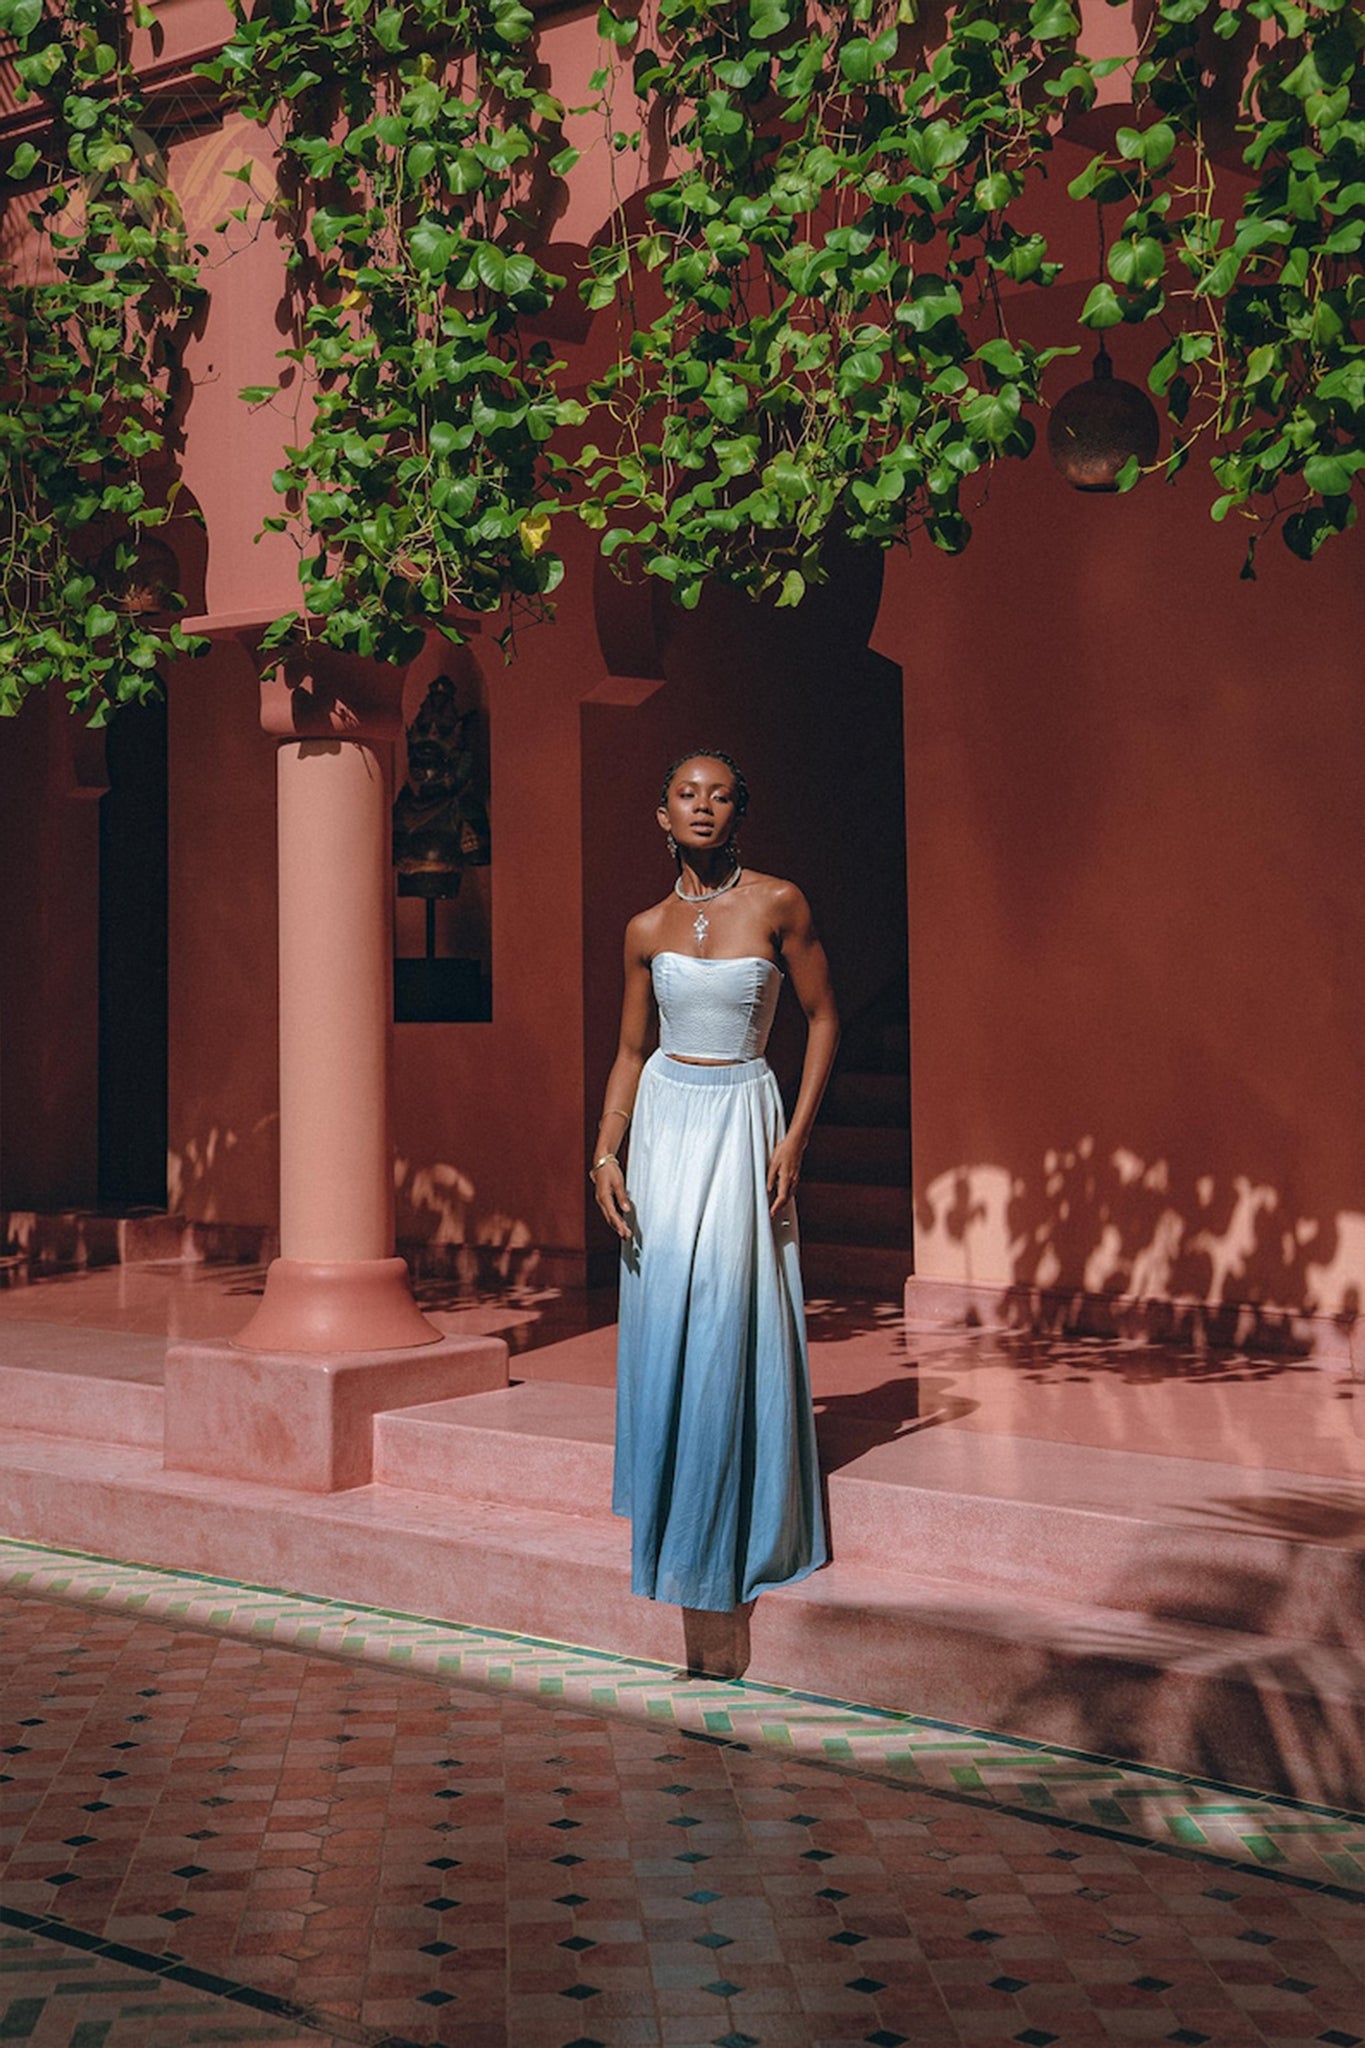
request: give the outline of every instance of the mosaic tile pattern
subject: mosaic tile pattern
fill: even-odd
[[[111,1953],[116,1944],[77,1948],[50,1930],[32,1933],[0,1932],[0,2041],[28,2043],[28,2048],[197,2048],[197,2044],[271,2045],[275,2048],[343,2048],[342,2039],[274,2016],[254,2019],[244,2005],[265,2003],[246,1987],[237,1987],[226,2012],[220,1995],[196,1992],[185,1984],[195,1974],[185,1965],[172,1977],[173,1964],[152,1971],[143,1957],[134,1965]]]
[[[0,1538],[0,1588],[89,1603],[157,1619],[618,1716],[883,1778],[968,1807],[977,1805],[1080,1834],[1155,1847],[1170,1857],[1215,1858],[1293,1883],[1325,1886],[1365,1901],[1365,1817],[1127,1763],[746,1682],[700,1679],[657,1665],[522,1637],[71,1554]]]
[[[381,1661],[322,1655],[34,1594],[0,1599],[4,1886],[0,1932],[0,2039],[63,2048],[179,2048],[182,2042],[330,2041],[379,2048],[902,2048],[1105,2043],[1140,2038],[1244,2048],[1306,2040],[1354,2048],[1365,2038],[1365,1910],[1334,1888],[1265,1880],[1253,1858],[1238,1871],[1076,1830],[706,1730],[448,1683]]]

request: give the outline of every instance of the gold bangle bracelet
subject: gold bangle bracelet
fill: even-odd
[[[619,1163],[618,1155],[613,1152],[608,1152],[596,1160],[588,1172],[589,1179],[594,1180],[597,1172],[602,1166],[609,1162]]]

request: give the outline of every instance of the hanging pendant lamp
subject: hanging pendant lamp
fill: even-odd
[[[1156,411],[1147,395],[1134,384],[1114,377],[1112,362],[1102,338],[1089,380],[1069,388],[1051,411],[1047,437],[1050,456],[1064,479],[1079,491],[1116,492],[1118,474],[1132,456],[1145,468],[1155,459],[1161,434]]]

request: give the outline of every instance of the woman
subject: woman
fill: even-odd
[[[666,776],[657,815],[679,869],[673,890],[626,928],[623,1020],[591,1169],[598,1206],[623,1242],[613,1509],[632,1520],[632,1590],[690,1608],[728,1612],[768,1589],[806,1577],[826,1560],[808,1372],[793,1195],[810,1132],[837,1048],[838,1024],[826,960],[803,895],[792,883],[742,867],[733,832],[749,801],[743,777],[730,756],[710,750],[680,758]],[[784,974],[806,1013],[808,1032],[802,1080],[790,1128],[763,1052]],[[660,1012],[660,1048],[646,1061],[653,1001]],[[620,1153],[630,1127],[629,1191]]]

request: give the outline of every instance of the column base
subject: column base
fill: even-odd
[[[373,1466],[373,1417],[378,1413],[507,1386],[508,1350],[502,1339],[434,1336],[436,1342],[399,1349],[324,1354],[244,1348],[222,1341],[185,1342],[168,1348],[165,1373],[164,1467],[319,1494],[369,1484]]]
[[[230,1341],[245,1351],[332,1354],[402,1349],[438,1343],[442,1333],[423,1316],[413,1300],[407,1265],[401,1257],[324,1263],[278,1257],[269,1267],[263,1300],[246,1326]]]

